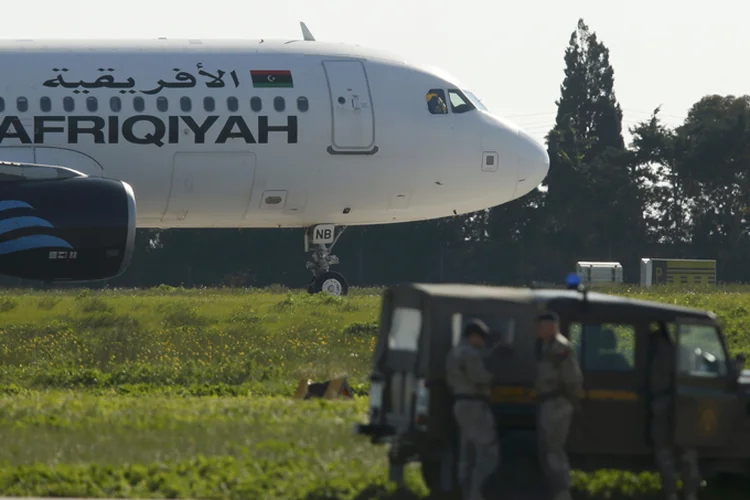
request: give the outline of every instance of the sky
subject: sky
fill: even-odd
[[[564,50],[581,16],[610,50],[610,60],[615,70],[615,91],[624,113],[624,130],[647,118],[656,107],[662,105],[661,116],[671,127],[682,123],[691,105],[706,94],[739,95],[750,92],[750,65],[744,63],[743,52],[750,44],[750,31],[745,27],[750,14],[750,2],[714,0],[710,3],[669,0],[632,0],[625,2],[582,0],[542,0],[523,2],[464,0],[460,2],[409,0],[316,0],[215,0],[211,1],[133,0],[126,2],[79,0],[37,0],[26,2],[5,2],[3,10],[3,38],[269,38],[302,39],[299,21],[305,22],[317,40],[349,43],[396,52],[406,59],[437,65],[457,78],[493,112],[519,124],[540,141],[553,125],[564,70]]]

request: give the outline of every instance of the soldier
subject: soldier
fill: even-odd
[[[675,465],[675,451],[679,452],[682,468],[682,477],[686,500],[697,500],[697,491],[701,482],[696,450],[692,449],[676,449],[671,440],[671,420],[673,408],[673,382],[672,375],[675,368],[675,351],[668,333],[662,323],[658,331],[653,333],[650,366],[651,437],[654,447],[655,457],[661,476],[662,486],[668,500],[677,500],[677,483]]]
[[[583,379],[574,349],[566,338],[559,333],[559,317],[553,312],[544,312],[538,316],[538,335],[537,346],[538,370],[536,382],[537,405],[537,429],[540,464],[554,495],[554,500],[571,500],[570,491],[570,475],[569,464],[565,450],[565,445],[574,410],[578,407],[578,403],[582,389]]]
[[[499,453],[494,418],[489,406],[489,393],[492,374],[484,366],[485,350],[485,341],[489,331],[486,325],[480,320],[474,320],[466,325],[464,332],[464,340],[451,350],[448,356],[446,367],[446,379],[455,399],[453,411],[459,427],[460,441],[460,452],[458,468],[459,479],[465,499],[474,500],[482,499],[482,487],[495,470],[499,461]]]

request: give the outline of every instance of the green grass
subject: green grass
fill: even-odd
[[[48,293],[0,296],[0,303],[14,303],[0,312],[0,385],[21,388],[99,388],[116,387],[126,391],[139,390],[145,387],[173,390],[177,385],[184,390],[204,392],[209,385],[223,394],[228,390],[235,394],[269,394],[288,393],[291,381],[306,377],[315,378],[346,375],[356,384],[365,382],[369,368],[369,358],[377,327],[375,320],[379,297],[375,294],[345,298],[293,293],[281,294],[203,290],[190,291],[168,289],[160,292]]]
[[[350,496],[369,485],[384,484],[385,466],[382,450],[372,446],[364,439],[352,439],[352,423],[362,420],[367,401],[363,398],[353,401],[301,401],[275,397],[240,398],[139,396],[107,396],[56,391],[19,396],[6,396],[0,399],[0,462],[5,464],[0,473],[0,486],[5,494],[36,494],[55,495],[66,488],[80,495],[90,490],[80,490],[88,479],[72,485],[64,472],[87,470],[94,464],[109,478],[106,483],[92,486],[102,496],[155,494],[222,498],[222,487],[231,489],[231,497],[258,498],[303,498],[311,493],[333,488],[338,494]],[[34,470],[57,472],[36,485],[12,483],[13,472]],[[163,481],[157,481],[147,471],[149,465],[164,473]],[[116,478],[129,471],[133,474],[133,466],[140,470],[135,479]],[[410,480],[418,490],[415,467],[410,467]],[[215,469],[210,473],[199,471],[204,467]]]
[[[340,298],[281,290],[202,289],[189,290],[161,287],[149,290],[37,292],[0,293],[0,448],[0,495],[19,495],[238,498],[370,498],[387,492],[385,447],[374,447],[364,438],[352,436],[352,424],[365,421],[366,398],[332,402],[291,400],[299,378],[322,380],[346,375],[358,395],[365,395],[380,306],[380,290],[354,290],[350,297]],[[732,353],[750,353],[750,288],[678,289],[644,290],[621,287],[613,293],[714,310],[724,324]],[[659,480],[652,475],[640,476],[606,471],[593,475],[575,474],[576,489],[583,498],[657,498]],[[411,466],[407,476],[412,496],[426,493],[416,466]],[[721,498],[738,498],[723,492]]]

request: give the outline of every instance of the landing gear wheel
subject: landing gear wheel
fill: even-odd
[[[330,271],[330,266],[339,263],[338,258],[330,252],[346,227],[339,227],[340,231],[336,235],[336,227],[331,224],[320,224],[305,230],[305,252],[312,252],[311,261],[307,262],[306,267],[313,273],[313,278],[307,289],[310,294],[324,292],[336,296],[345,296],[348,292],[348,284],[341,273]]]
[[[348,292],[348,284],[344,276],[339,273],[331,271],[328,271],[317,277],[309,288],[312,289],[312,293],[318,293],[322,292],[337,296],[345,296]]]

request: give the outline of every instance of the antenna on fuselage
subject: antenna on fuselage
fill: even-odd
[[[314,37],[304,22],[300,22],[300,24],[304,40],[307,41],[315,41]]]

